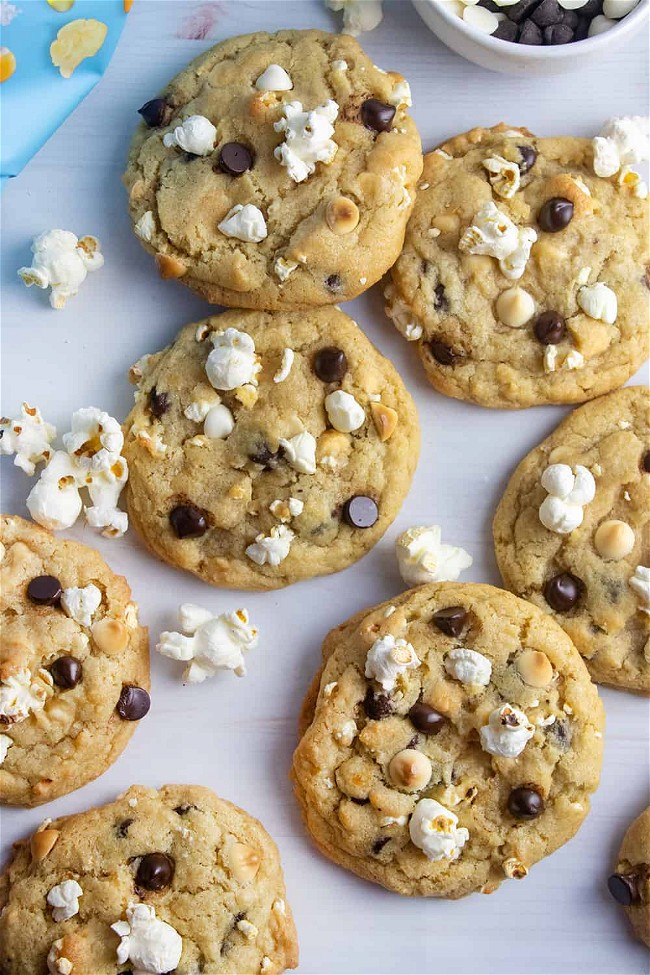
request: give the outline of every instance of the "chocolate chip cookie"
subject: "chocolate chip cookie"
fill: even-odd
[[[622,385],[648,357],[647,333],[649,292],[648,205],[641,185],[627,167],[614,177],[595,176],[592,140],[571,137],[537,138],[527,130],[500,125],[490,129],[478,128],[453,139],[426,155],[416,205],[408,226],[404,250],[391,271],[392,280],[387,289],[387,312],[400,332],[416,346],[431,385],[444,394],[490,407],[519,408],[540,404],[584,402]]]
[[[287,900],[277,847],[262,825],[247,813],[200,786],[168,785],[156,790],[135,785],[111,804],[48,822],[29,838],[15,845],[14,857],[0,881],[0,968],[5,975],[40,975],[47,970],[54,975],[110,975],[126,971],[253,975],[282,972],[297,965],[298,949],[294,924]]]
[[[1,589],[0,602],[0,802],[33,807],[75,790],[103,773],[122,752],[141,718],[149,711],[149,657],[147,629],[139,624],[137,608],[125,579],[113,573],[96,551],[73,541],[65,541],[18,517],[0,516]]]
[[[593,680],[644,694],[650,693],[650,506],[650,398],[646,387],[626,387],[573,411],[557,429],[522,461],[514,473],[497,510],[493,527],[497,561],[506,586],[550,613],[567,632],[586,661]]]
[[[615,900],[624,907],[635,934],[642,941],[650,947],[650,806],[642,814],[633,821],[626,833],[617,859],[616,870],[608,879],[608,888]]]
[[[422,166],[420,138],[406,110],[411,103],[409,87],[402,76],[376,67],[351,36],[317,31],[286,31],[231,38],[199,56],[158,95],[138,109],[143,118],[132,143],[125,178],[134,230],[144,247],[155,256],[161,277],[178,279],[213,304],[260,309],[297,309],[336,303],[353,298],[377,282],[399,255]]]
[[[243,589],[274,589],[302,579],[340,570],[365,554],[391,525],[408,490],[420,450],[416,409],[393,366],[375,349],[352,320],[336,308],[326,307],[304,314],[231,311],[184,328],[173,344],[160,353],[142,358],[130,375],[139,383],[135,406],[125,423],[125,449],[130,471],[127,501],[132,522],[153,552],[173,565],[191,571],[213,585]]]
[[[493,892],[505,878],[524,879],[532,865],[573,837],[589,809],[589,797],[598,783],[602,755],[603,707],[580,656],[561,627],[535,606],[496,588],[478,584],[438,583],[419,587],[347,621],[327,635],[323,649],[324,663],[304,702],[300,742],[294,756],[292,775],[304,820],[318,848],[333,861],[355,873],[402,894],[457,898],[474,891]]]

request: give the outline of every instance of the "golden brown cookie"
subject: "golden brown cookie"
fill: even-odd
[[[135,233],[156,259],[161,277],[176,278],[214,304],[260,309],[297,309],[346,301],[365,291],[383,275],[400,253],[422,163],[419,135],[406,110],[411,103],[409,87],[401,76],[377,68],[351,36],[311,30],[273,33],[258,33],[230,39],[202,54],[177,76],[160,95],[139,109],[143,119],[131,146],[125,180]]]
[[[125,579],[113,573],[96,551],[73,541],[61,540],[40,527],[13,516],[0,516],[1,585],[0,604],[0,801],[17,805],[35,806],[75,790],[103,773],[125,748],[138,722],[149,710],[149,658],[147,629],[138,624],[138,610]]]
[[[632,822],[625,835],[617,858],[616,871],[608,878],[608,888],[615,900],[624,907],[636,937],[650,947],[650,806],[643,813]]]
[[[415,208],[408,225],[404,250],[391,271],[392,281],[386,292],[387,312],[400,332],[415,344],[430,383],[442,393],[489,407],[518,408],[547,403],[580,403],[623,385],[648,356],[649,260],[647,199],[637,198],[635,184],[594,175],[592,140],[573,137],[536,138],[529,130],[500,125],[491,129],[477,128],[453,139],[426,155]]]
[[[598,399],[572,412],[557,429],[522,461],[513,474],[495,515],[493,530],[498,565],[507,587],[554,615],[582,654],[595,681],[646,694],[650,693],[650,398],[646,387],[628,387]]]
[[[533,865],[572,837],[589,810],[589,797],[598,784],[602,756],[603,708],[584,664],[567,635],[544,612],[502,590],[478,584],[438,583],[415,588],[384,604],[358,614],[328,634],[323,649],[323,667],[306,696],[292,772],[296,794],[307,828],[319,849],[335,863],[401,894],[458,898],[474,891],[493,892],[505,878],[523,880]]]

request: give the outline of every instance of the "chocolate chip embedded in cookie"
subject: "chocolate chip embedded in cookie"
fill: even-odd
[[[253,975],[282,972],[298,964],[298,944],[277,848],[261,824],[244,811],[200,786],[171,785],[155,790],[134,785],[112,804],[55,820],[15,846],[14,856],[1,879],[3,912],[0,917],[0,968],[5,975],[41,975],[45,972],[74,975],[76,971],[102,975],[131,971],[158,973],[205,971],[211,975]]]
[[[426,156],[415,207],[408,224],[403,252],[391,270],[386,310],[400,333],[415,344],[431,385],[445,394],[489,407],[518,408],[540,404],[583,402],[621,386],[647,358],[648,290],[646,268],[649,262],[647,190],[628,166],[607,177],[595,173],[595,148],[590,140],[571,137],[537,138],[526,130],[499,125],[491,129],[478,128],[454,138]]]
[[[615,871],[608,879],[607,883],[610,894],[624,908],[637,938],[650,947],[650,806],[628,827],[618,856]]]
[[[147,629],[138,624],[137,609],[125,579],[114,574],[95,551],[74,541],[62,541],[45,530],[14,516],[0,518],[1,582],[0,611],[0,801],[17,805],[34,806],[75,790],[103,773],[127,745],[137,722],[149,709],[149,665]]]
[[[126,454],[130,472],[128,506],[135,525],[157,556],[218,586],[246,589],[274,589],[302,579],[339,570],[359,559],[376,543],[394,519],[407,492],[418,458],[419,434],[415,407],[395,370],[348,317],[336,308],[324,307],[305,314],[232,311],[185,328],[169,348],[145,360],[132,374],[139,383],[135,406],[125,423]],[[165,410],[151,412],[152,391],[165,391]]]
[[[597,786],[602,756],[603,708],[584,664],[569,638],[545,612],[503,590],[476,584],[434,583],[406,592],[394,600],[358,614],[328,634],[323,649],[323,666],[304,701],[300,742],[294,755],[292,771],[296,795],[307,827],[320,851],[348,870],[402,894],[456,898],[475,891],[493,892],[504,879],[524,879],[535,863],[561,846],[576,832],[589,809],[589,797]]]
[[[645,694],[650,693],[650,663],[646,646],[650,633],[650,549],[648,545],[650,477],[644,464],[650,443],[650,392],[644,387],[624,387],[574,411],[557,429],[519,464],[496,511],[493,528],[497,559],[504,582],[510,589],[554,615],[584,657],[593,680]]]
[[[162,278],[176,278],[214,304],[261,309],[291,309],[315,307],[351,299],[377,282],[399,255],[422,166],[420,139],[407,110],[411,104],[409,86],[400,75],[379,69],[350,35],[291,30],[232,38],[204,53],[139,110],[143,120],[132,142],[125,178],[134,230],[144,247],[155,255]]]

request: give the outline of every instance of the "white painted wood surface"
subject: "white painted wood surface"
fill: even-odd
[[[640,973],[648,971],[647,954],[629,935],[623,915],[606,893],[605,880],[626,825],[648,802],[648,705],[644,700],[604,689],[608,721],[603,779],[587,821],[571,844],[534,868],[525,882],[507,882],[491,897],[475,895],[458,902],[407,901],[346,874],[316,853],[303,831],[287,777],[301,698],[318,663],[320,643],[329,627],[401,589],[391,548],[397,533],[412,524],[440,522],[445,539],[469,549],[476,561],[465,577],[499,584],[489,529],[493,511],[513,466],[568,412],[562,408],[493,413],[440,397],[425,384],[417,359],[383,315],[380,291],[376,289],[346,307],[381,349],[395,361],[418,403],[423,431],[422,454],[413,489],[395,525],[370,555],[344,573],[302,584],[278,593],[242,595],[216,591],[153,560],[132,533],[120,541],[104,540],[82,526],[70,533],[96,546],[129,579],[154,643],[160,630],[172,626],[178,601],[190,600],[221,610],[245,604],[261,630],[260,647],[249,655],[249,677],[241,682],[228,674],[194,688],[182,687],[178,665],[157,656],[152,659],[153,707],[121,759],[98,781],[37,811],[5,810],[2,816],[2,851],[44,819],[105,802],[131,783],[196,782],[206,784],[260,817],[280,845],[301,944],[301,973],[353,973]],[[125,371],[142,354],[160,349],[184,323],[206,316],[210,308],[179,285],[158,281],[152,263],[131,234],[120,176],[137,108],[210,42],[177,39],[179,21],[201,4],[136,0],[114,59],[100,85],[2,195],[3,412],[15,410],[23,399],[36,403],[63,433],[73,409],[93,403],[123,418],[133,399]],[[506,120],[540,133],[594,135],[607,116],[647,112],[647,50],[645,37],[576,75],[547,79],[514,79],[480,70],[447,51],[427,30],[407,0],[387,3],[384,23],[361,40],[378,65],[402,71],[412,83],[415,116],[427,148],[473,125]],[[91,276],[64,313],[52,313],[42,292],[24,291],[14,272],[28,261],[30,236],[54,226],[99,235],[106,257],[105,269]],[[215,40],[251,30],[310,26],[334,29],[338,20],[318,2],[238,2],[221,2]],[[4,460],[2,510],[23,514],[30,480]]]

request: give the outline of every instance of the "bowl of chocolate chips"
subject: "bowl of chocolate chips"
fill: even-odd
[[[583,62],[583,58],[599,55],[607,45],[619,45],[635,31],[645,30],[650,0],[413,0],[414,5],[429,28],[450,48],[470,61],[495,71],[523,75],[549,75],[577,69]]]

